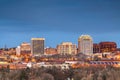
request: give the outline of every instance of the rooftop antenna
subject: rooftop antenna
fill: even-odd
[[[5,43],[4,50],[7,50],[7,45]]]

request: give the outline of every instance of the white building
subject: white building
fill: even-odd
[[[81,35],[78,39],[78,53],[82,53],[88,55],[92,54],[93,52],[93,41],[91,36],[89,35]]]
[[[17,46],[16,50],[16,54],[19,55],[20,55],[20,46]]]

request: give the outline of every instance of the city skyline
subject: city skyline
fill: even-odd
[[[15,47],[22,43],[23,42],[30,42],[31,37],[42,37],[46,38],[45,42],[45,46],[57,47],[56,46],[56,45],[62,42],[71,42],[75,44],[79,44],[77,42],[78,37],[83,34],[88,34],[92,36],[93,40],[94,43],[98,43],[102,41],[111,41],[116,42],[118,47],[120,47],[120,37],[119,33],[120,27],[120,1],[116,0],[66,0],[50,0],[52,1],[46,0],[22,0],[18,1],[14,0],[0,0],[0,31],[0,35],[1,39],[0,42],[0,47],[3,48],[6,44],[8,48],[9,47]]]
[[[51,46],[45,45],[46,43],[46,38],[42,37],[42,38],[41,37],[37,37],[31,38],[30,42],[22,41],[19,45],[12,47],[8,47],[7,45],[3,45],[5,46],[0,48],[13,48],[21,46],[21,44],[26,44],[26,43],[30,45],[31,47],[32,45],[32,44],[31,40],[33,39],[37,39],[40,40],[38,39],[44,39],[44,48],[58,48],[56,47],[60,44],[67,43],[73,43],[75,45],[76,45],[77,48],[81,47],[79,45],[79,44],[80,37],[83,36],[90,36],[92,40],[92,42],[93,46],[95,44],[99,44],[103,42],[104,43],[105,42],[106,43],[110,43],[108,42],[113,43],[115,43],[117,48],[120,48],[117,44],[116,42],[112,41],[101,41],[96,43],[94,42],[93,41],[94,40],[92,36],[87,34],[83,35],[83,34],[79,36],[76,43],[70,42],[72,41],[63,41],[59,43],[57,43],[54,47],[50,45]],[[86,38],[87,37],[85,37],[85,38]]]

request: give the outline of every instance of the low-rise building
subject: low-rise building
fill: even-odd
[[[76,44],[72,44],[71,42],[64,42],[58,45],[57,46],[57,50],[58,54],[77,54],[77,49]]]
[[[45,48],[45,54],[57,54],[57,49],[55,48],[48,47],[50,48]]]
[[[102,53],[107,52],[115,52],[117,49],[117,44],[114,42],[101,42],[99,43],[100,49],[101,54]]]
[[[20,53],[23,54],[30,54],[31,52],[31,47],[30,43],[23,42],[20,46]]]
[[[93,45],[93,53],[100,53],[100,45],[95,43]]]

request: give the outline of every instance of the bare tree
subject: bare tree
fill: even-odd
[[[43,73],[41,76],[40,74],[41,80],[54,80],[54,78],[51,74],[47,73]]]

